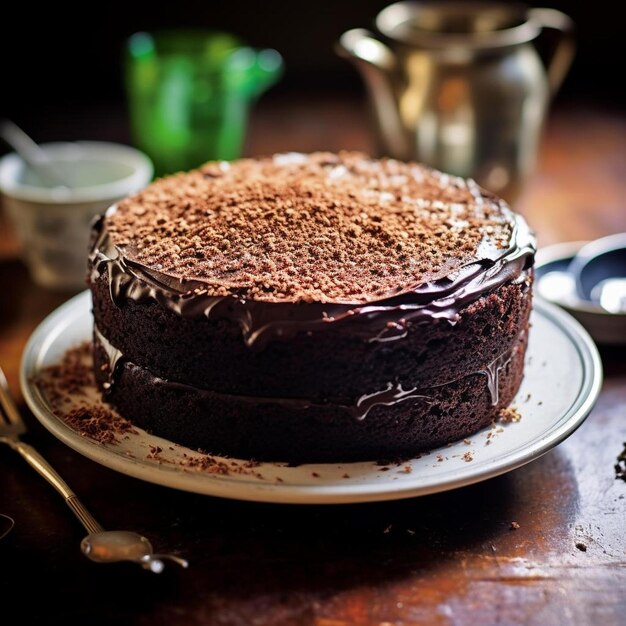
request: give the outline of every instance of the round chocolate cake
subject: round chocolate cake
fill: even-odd
[[[290,462],[394,459],[465,437],[490,424],[515,395],[522,377],[531,304],[534,240],[522,218],[472,181],[449,176],[417,164],[373,159],[359,153],[278,154],[271,158],[207,164],[200,169],[162,179],[110,209],[95,227],[88,277],[93,295],[95,375],[106,399],[135,424],[175,442],[216,454]]]

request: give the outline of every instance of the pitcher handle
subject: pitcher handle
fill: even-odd
[[[530,19],[543,29],[555,30],[558,36],[555,46],[545,60],[551,97],[555,95],[562,83],[573,60],[575,49],[575,25],[571,18],[558,10],[547,8],[532,8],[529,12]]]

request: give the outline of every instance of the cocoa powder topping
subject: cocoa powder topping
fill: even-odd
[[[129,260],[166,275],[204,281],[209,295],[220,296],[234,295],[261,301],[367,302],[408,290],[415,285],[447,276],[469,262],[491,256],[509,245],[512,231],[511,215],[497,198],[479,189],[474,182],[436,172],[424,166],[387,159],[374,160],[358,152],[277,155],[260,160],[246,159],[231,163],[210,163],[197,170],[159,180],[140,193],[121,202],[104,222],[113,242]]]

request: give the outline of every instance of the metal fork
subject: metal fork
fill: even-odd
[[[26,427],[13,399],[3,371],[0,367],[0,443],[4,443],[21,455],[23,459],[55,488],[63,497],[66,503],[82,524],[89,534],[81,543],[81,550],[90,559],[97,562],[133,561],[158,574],[164,569],[163,559],[169,559],[184,567],[188,565],[187,561],[173,555],[155,554],[149,540],[141,535],[130,531],[106,531],[87,510],[69,486],[39,452],[34,447],[19,438],[26,432]]]

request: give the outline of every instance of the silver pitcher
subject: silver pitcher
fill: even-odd
[[[354,61],[364,77],[373,109],[378,153],[403,160],[418,160],[449,173],[474,178],[479,184],[511,201],[515,200],[523,182],[534,166],[541,130],[551,96],[557,91],[571,63],[574,52],[573,24],[569,17],[554,9],[530,9],[517,3],[477,2],[398,2],[378,13],[376,24],[386,43],[365,29],[349,30],[341,36],[337,47],[340,54]],[[552,30],[552,38],[546,36],[541,57],[534,45],[544,30]]]

